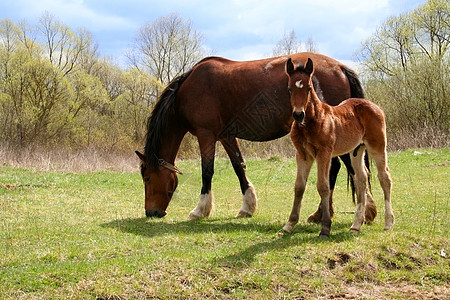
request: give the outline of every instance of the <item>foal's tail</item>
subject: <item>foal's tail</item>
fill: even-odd
[[[365,94],[362,86],[358,76],[354,71],[344,66],[340,68],[346,76],[349,82],[350,86],[351,98],[364,98]],[[350,184],[352,191],[352,197],[354,203],[355,201],[355,194],[356,194],[354,182],[351,173],[355,173],[353,170],[349,170],[348,175],[348,181]],[[365,162],[369,177],[368,178],[368,182],[369,190],[371,190],[370,177],[370,170],[369,157],[366,149]]]

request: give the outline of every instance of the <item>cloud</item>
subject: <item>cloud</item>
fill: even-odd
[[[270,56],[275,45],[285,33],[294,30],[300,40],[304,41],[310,36],[317,45],[320,52],[342,60],[349,60],[359,48],[361,43],[371,35],[387,18],[412,9],[426,0],[317,0],[313,1],[307,0],[244,0],[222,1],[196,0],[183,1],[177,0],[154,1],[140,0],[115,1],[105,0],[86,1],[80,0],[3,0],[0,4],[0,9],[5,17],[18,21],[25,19],[34,25],[43,12],[48,11],[58,19],[72,28],[84,27],[92,32],[102,51],[111,55],[121,55],[121,50],[129,46],[138,29],[147,22],[151,22],[170,13],[176,12],[185,19],[191,19],[193,28],[205,35],[205,49],[211,49],[214,54],[239,60],[260,58]]]
[[[28,20],[37,20],[44,12],[48,12],[53,15],[62,22],[72,27],[84,27],[94,32],[105,30],[111,30],[135,28],[137,26],[133,22],[117,15],[110,15],[102,13],[100,9],[95,11],[86,6],[84,0],[42,0],[38,1],[32,0],[27,0],[25,1],[17,1],[15,5],[18,10],[18,15],[22,18]]]

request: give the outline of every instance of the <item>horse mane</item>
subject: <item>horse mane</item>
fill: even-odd
[[[155,105],[147,123],[147,128],[146,141],[144,151],[144,155],[148,163],[149,163],[156,168],[159,163],[158,159],[159,159],[161,143],[164,136],[164,130],[167,126],[169,121],[175,114],[175,106],[176,94],[181,85],[190,74],[192,69],[173,79],[163,91]]]
[[[172,119],[176,112],[175,101],[176,103],[176,94],[181,85],[191,73],[196,66],[205,61],[218,58],[219,57],[207,57],[201,60],[188,71],[174,78],[167,86],[159,97],[147,122],[147,129],[146,140],[144,150],[144,156],[149,164],[156,168],[159,163],[161,142],[164,137],[164,130],[167,126],[170,119]]]
[[[313,75],[312,79],[313,85],[313,87],[315,91],[317,96],[322,102],[326,102],[326,100],[323,94],[323,92],[320,86],[319,81],[316,77],[316,76]]]

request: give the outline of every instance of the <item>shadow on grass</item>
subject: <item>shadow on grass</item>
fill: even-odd
[[[124,232],[151,238],[152,237],[168,235],[188,234],[209,233],[232,232],[276,232],[282,227],[281,223],[272,223],[268,224],[252,223],[246,219],[229,218],[227,219],[217,219],[213,218],[194,220],[184,221],[173,223],[169,223],[159,219],[137,218],[126,218],[124,219],[119,219],[100,225],[103,227],[112,228]]]
[[[282,250],[297,246],[301,246],[303,247],[309,245],[317,246],[318,248],[325,247],[330,244],[343,242],[354,238],[355,234],[351,233],[349,230],[351,224],[337,224],[333,224],[330,238],[319,238],[320,225],[310,224],[297,224],[293,233],[289,234],[284,233],[280,235],[282,232],[279,227],[276,233],[276,236],[261,242],[255,243],[240,251],[222,257],[218,257],[213,260],[214,265],[217,265],[221,267],[244,268],[255,261],[259,254],[270,252],[282,251]]]
[[[216,257],[211,261],[216,265],[224,267],[244,267],[254,262],[258,254],[286,249],[294,246],[303,245],[317,245],[319,248],[321,244],[340,243],[354,238],[355,234],[352,234],[349,230],[351,223],[334,223],[332,226],[331,236],[326,239],[319,238],[320,225],[312,224],[298,224],[292,234],[283,234],[281,229],[284,223],[264,223],[252,222],[251,219],[238,219],[234,218],[226,219],[213,219],[213,218],[179,222],[175,223],[167,223],[161,220],[155,220],[144,218],[127,218],[125,219],[118,219],[101,225],[102,227],[115,229],[122,232],[129,233],[150,238],[168,235],[187,235],[219,233],[230,233],[242,232],[242,234],[249,233],[260,233],[257,235],[258,241],[249,241],[247,247],[237,245],[236,251],[232,251],[229,255]],[[255,239],[253,235],[248,239]]]

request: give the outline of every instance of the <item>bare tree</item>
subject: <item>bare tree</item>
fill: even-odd
[[[294,30],[293,30],[289,33],[284,35],[277,43],[273,51],[273,56],[287,55],[290,54],[296,53],[301,51],[302,47],[301,42],[298,40]]]
[[[302,45],[302,42],[298,39],[296,34],[294,30],[291,30],[290,33],[284,35],[277,43],[273,51],[273,56],[287,55],[300,52],[304,50],[310,52],[318,52],[318,48],[311,37],[308,37],[304,45]]]
[[[91,34],[86,30],[80,29],[77,34],[66,25],[61,23],[48,13],[44,13],[39,22],[38,28],[43,40],[43,46],[52,65],[56,67],[62,71],[64,75],[68,74],[79,64],[86,63],[86,57],[81,57],[89,53],[91,58],[96,56],[96,47],[92,42]]]
[[[151,23],[148,23],[141,27],[135,39],[135,44],[134,51],[128,55],[131,64],[140,70],[154,77],[164,84],[168,84],[174,77],[188,70],[199,60],[204,56],[204,52],[202,48],[202,43],[203,37],[199,32],[192,28],[192,22],[189,20],[185,20],[176,14],[170,14]]]
[[[305,43],[305,47],[307,52],[317,52],[319,51],[317,46],[316,44],[311,37],[308,37]]]
[[[382,105],[387,117],[389,135],[395,140],[400,140],[399,147],[412,147],[435,146],[443,141],[448,144],[450,128],[449,71],[450,62],[448,52],[450,45],[450,32],[449,27],[450,5],[448,0],[430,0],[410,12],[390,18],[378,28],[376,32],[363,43],[359,56],[363,66],[366,79],[366,91],[370,98]]]

